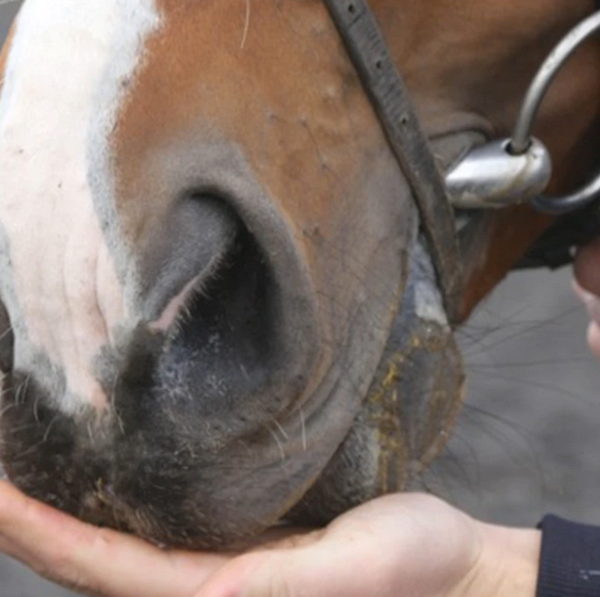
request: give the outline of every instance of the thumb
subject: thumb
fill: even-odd
[[[202,587],[197,597],[340,597],[356,597],[373,593],[374,587],[381,595],[385,579],[382,575],[378,578],[381,567],[376,564],[371,565],[364,559],[360,562],[353,562],[351,554],[339,546],[329,545],[313,545],[303,548],[254,553],[242,556],[226,565]]]

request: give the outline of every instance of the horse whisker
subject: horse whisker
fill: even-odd
[[[246,12],[244,28],[240,49],[244,50],[246,43],[247,39],[249,30],[251,11],[251,0],[246,0]]]
[[[268,430],[274,439],[280,452],[281,460],[283,463],[285,460],[285,452],[282,444],[277,434],[274,430],[269,427],[267,427]]]
[[[302,438],[302,447],[304,452],[308,451],[307,450],[307,441],[306,432],[305,419],[302,407],[300,407],[301,430]]]
[[[277,420],[273,419],[273,422],[277,428],[280,432],[284,439],[289,440],[289,436],[285,430]]]

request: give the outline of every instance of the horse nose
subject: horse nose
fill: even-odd
[[[25,491],[85,519],[128,530],[161,543],[199,547],[221,545],[260,530],[279,519],[294,496],[316,475],[321,460],[309,458],[310,422],[293,407],[302,400],[317,367],[321,349],[316,304],[303,260],[287,222],[273,209],[248,200],[241,208],[212,195],[192,194],[164,212],[136,238],[136,256],[130,260],[135,286],[123,288],[130,304],[118,328],[94,359],[90,369],[109,400],[111,407],[100,413],[94,408],[65,408],[64,403],[70,380],[68,372],[48,385],[36,372],[16,370],[11,391],[3,395],[5,413],[0,421],[5,445],[2,455],[10,478]],[[287,465],[292,471],[281,478],[282,443],[286,443]],[[283,440],[273,434],[274,420],[285,433]]]

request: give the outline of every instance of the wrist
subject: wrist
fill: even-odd
[[[480,555],[472,569],[454,595],[458,597],[534,597],[536,593],[541,547],[541,531],[534,529],[516,529],[477,522],[481,545]]]

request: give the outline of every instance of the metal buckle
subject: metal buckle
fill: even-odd
[[[563,214],[587,206],[600,196],[600,175],[583,187],[568,195],[557,197],[544,196],[543,192],[547,189],[552,173],[552,164],[548,149],[539,141],[530,135],[541,104],[556,76],[568,60],[579,47],[600,29],[600,10],[580,23],[559,43],[546,60],[535,77],[524,100],[512,137],[501,141],[494,141],[474,149],[446,175],[447,193],[454,207],[468,209],[495,208],[529,202],[539,211],[555,214]]]

